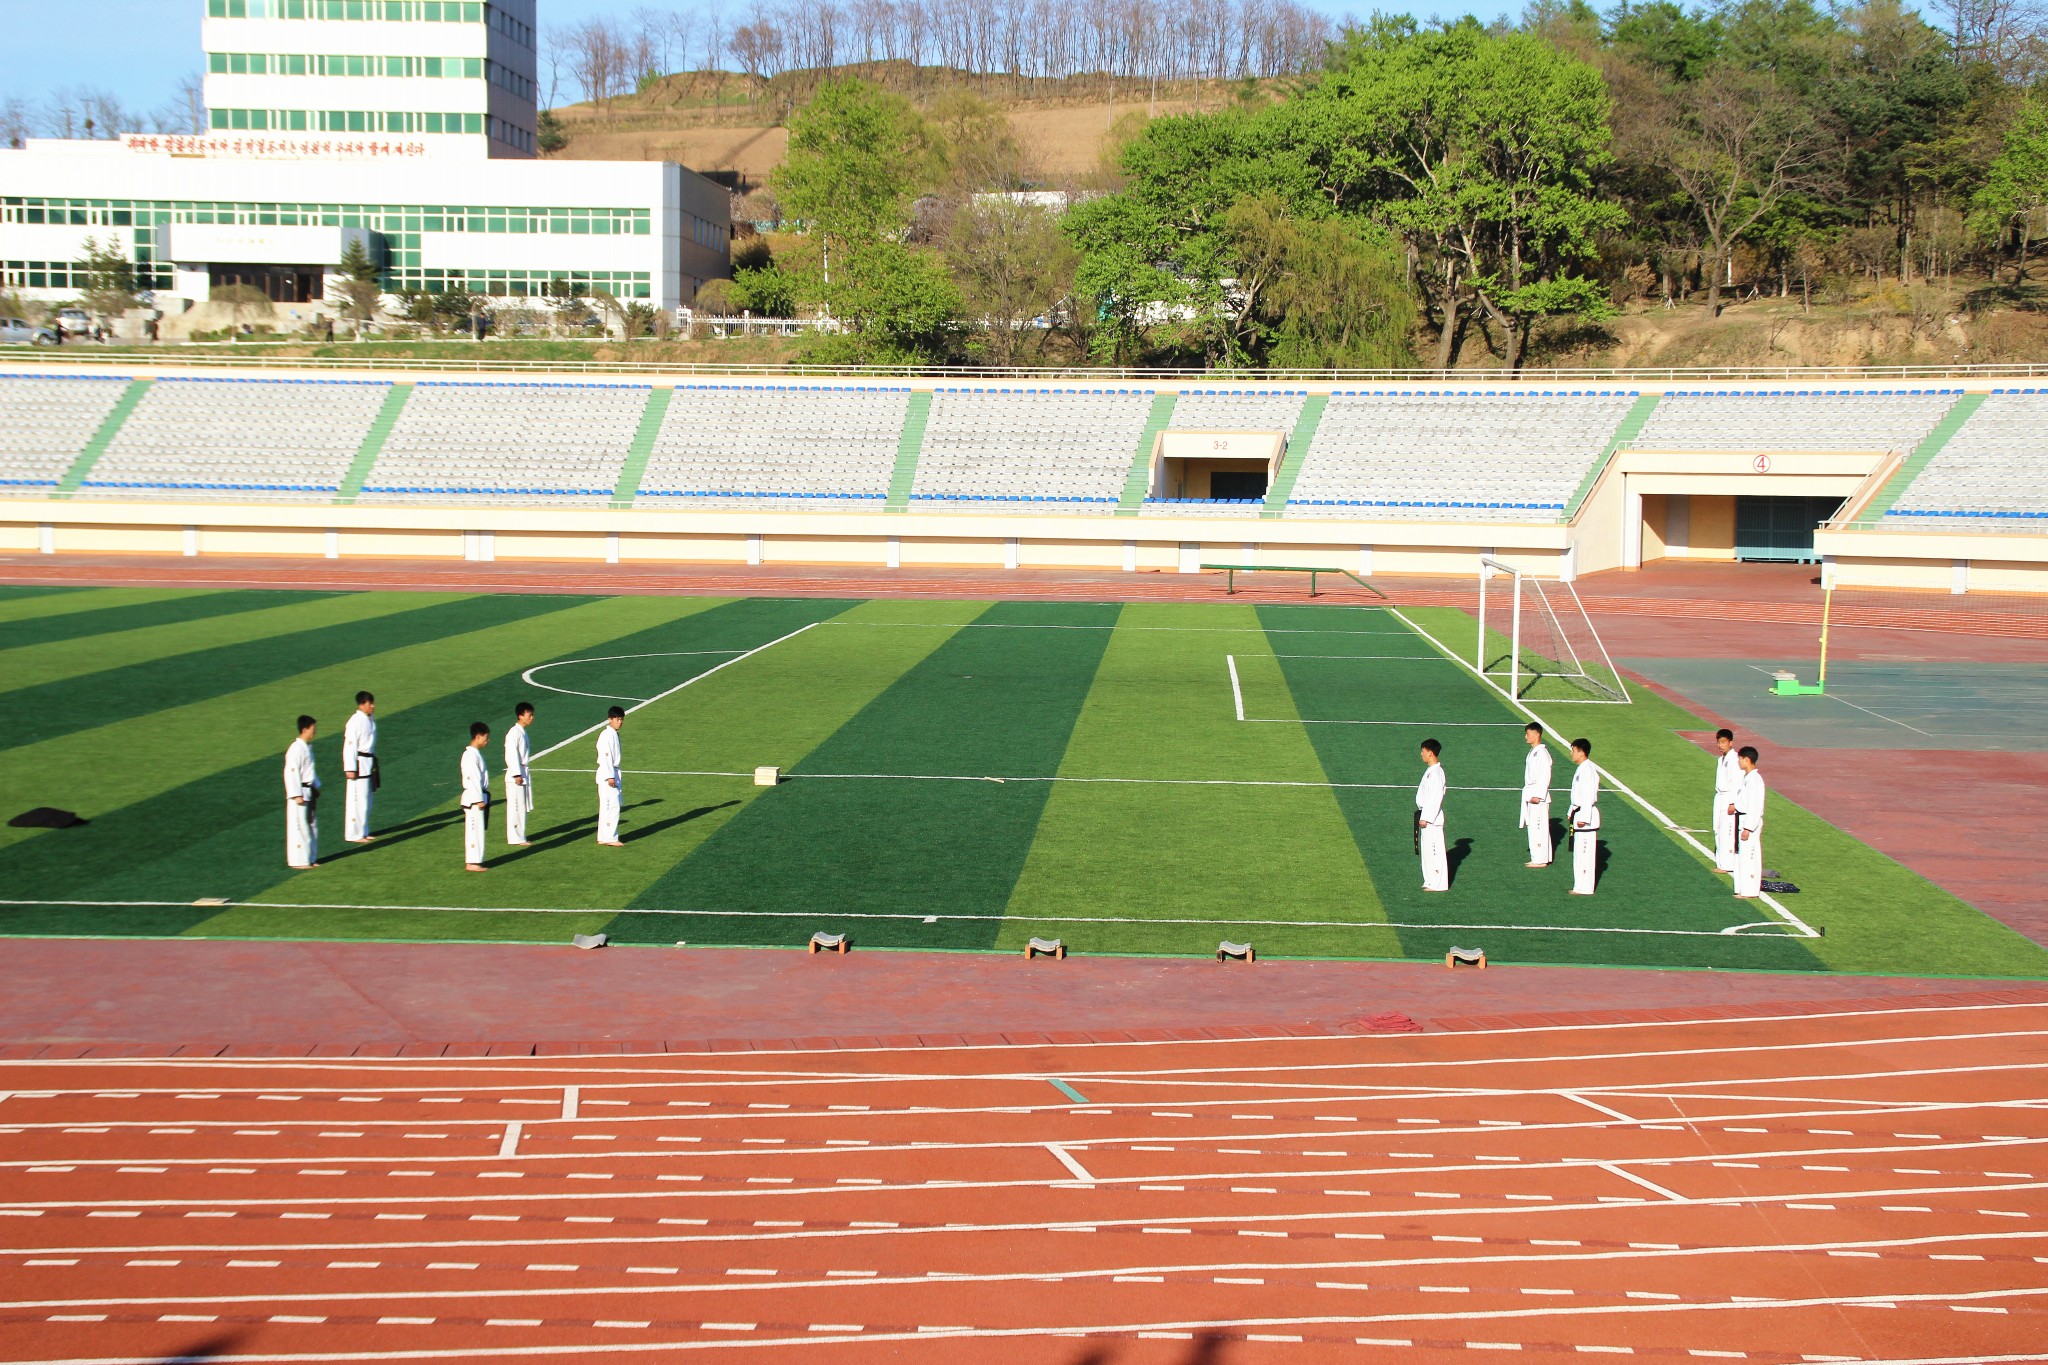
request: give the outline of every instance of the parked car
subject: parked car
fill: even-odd
[[[27,345],[36,344],[40,329],[18,318],[0,318],[0,344],[17,345]]]
[[[74,307],[61,309],[57,317],[67,332],[80,335],[88,335],[92,327],[92,320],[84,310]]]

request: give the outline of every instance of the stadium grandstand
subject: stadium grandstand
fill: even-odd
[[[171,367],[118,374],[64,364],[0,368],[0,486],[11,509],[0,522],[13,549],[95,545],[93,525],[153,526],[224,551],[311,547],[304,533],[318,527],[327,554],[394,553],[414,534],[425,553],[449,553],[455,531],[468,557],[729,559],[1066,565],[1190,571],[1205,562],[1295,563],[1364,572],[1440,571],[1477,553],[1501,552],[1566,576],[1660,559],[1810,560],[1834,575],[1891,560],[1920,565],[1907,576],[1950,586],[1958,562],[2030,581],[2040,556],[2012,548],[2048,518],[2029,443],[2048,412],[2048,390],[1961,384],[1295,384],[1074,381],[1058,384],[552,377],[230,373]]]

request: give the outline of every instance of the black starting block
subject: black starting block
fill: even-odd
[[[1256,962],[1256,955],[1254,947],[1249,941],[1241,943],[1225,940],[1220,942],[1216,952],[1216,960],[1221,963],[1234,959],[1250,962]]]

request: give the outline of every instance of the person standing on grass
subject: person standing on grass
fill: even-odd
[[[1591,745],[1589,739],[1579,738],[1571,742],[1570,756],[1575,768],[1571,789],[1568,822],[1572,831],[1574,882],[1571,895],[1592,896],[1595,890],[1598,835],[1601,821],[1597,803],[1600,790],[1598,768],[1590,762]]]
[[[470,728],[470,740],[461,757],[460,766],[461,792],[460,801],[464,814],[465,869],[472,872],[487,871],[483,863],[486,851],[487,814],[490,800],[489,775],[483,751],[490,739],[490,727],[482,721],[475,721]]]
[[[1759,753],[1753,746],[1745,746],[1736,752],[1742,777],[1733,802],[1737,847],[1733,870],[1733,893],[1738,898],[1753,899],[1761,896],[1763,867],[1761,841],[1766,799],[1766,783],[1758,767]]]
[[[1725,874],[1734,872],[1737,863],[1736,796],[1744,778],[1731,729],[1717,729],[1715,740],[1717,754],[1711,828],[1714,834],[1716,870]]]
[[[286,805],[286,845],[288,866],[295,869],[318,867],[317,801],[320,789],[311,744],[316,732],[316,723],[313,717],[301,714],[297,720],[298,737],[289,745],[284,758],[283,777]]]
[[[1447,788],[1447,777],[1440,758],[1441,748],[1439,741],[1429,737],[1420,745],[1420,757],[1425,769],[1416,792],[1416,819],[1419,836],[1419,854],[1425,892],[1446,892],[1450,889],[1445,833],[1444,801]]]
[[[1526,754],[1520,805],[1520,823],[1526,830],[1529,856],[1525,867],[1544,868],[1549,866],[1554,856],[1550,826],[1553,759],[1546,742],[1544,726],[1532,720],[1525,728]]]
[[[375,792],[381,781],[376,774],[375,746],[376,742],[375,698],[369,691],[359,691],[355,696],[356,708],[345,724],[342,759],[345,782],[344,838],[351,843],[368,843],[375,837],[369,831],[369,820]]]
[[[618,831],[622,796],[622,752],[619,734],[626,714],[621,707],[614,705],[609,709],[605,727],[599,731],[596,746],[596,778],[599,807],[597,841],[602,846],[622,846]]]
[[[504,749],[504,772],[508,788],[505,815],[506,839],[509,846],[525,846],[530,842],[526,836],[527,817],[533,806],[529,747],[527,731],[535,716],[535,709],[531,703],[522,701],[515,707],[515,724],[508,732]]]

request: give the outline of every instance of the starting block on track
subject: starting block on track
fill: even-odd
[[[831,951],[843,955],[849,951],[848,934],[831,934],[820,931],[813,934],[809,940],[808,952],[814,954],[824,951]]]
[[[1041,954],[1063,960],[1067,953],[1062,940],[1033,937],[1028,940],[1024,953],[1028,961]]]
[[[1461,965],[1485,969],[1488,965],[1485,951],[1480,948],[1464,948],[1453,946],[1447,950],[1445,957],[1445,967],[1453,969]]]
[[[603,933],[587,934],[578,933],[573,936],[571,942],[574,947],[587,950],[605,947],[608,943],[608,935]]]
[[[1242,960],[1249,963],[1257,961],[1254,947],[1250,942],[1238,943],[1225,940],[1220,942],[1216,951],[1216,960],[1220,963],[1233,959]]]

